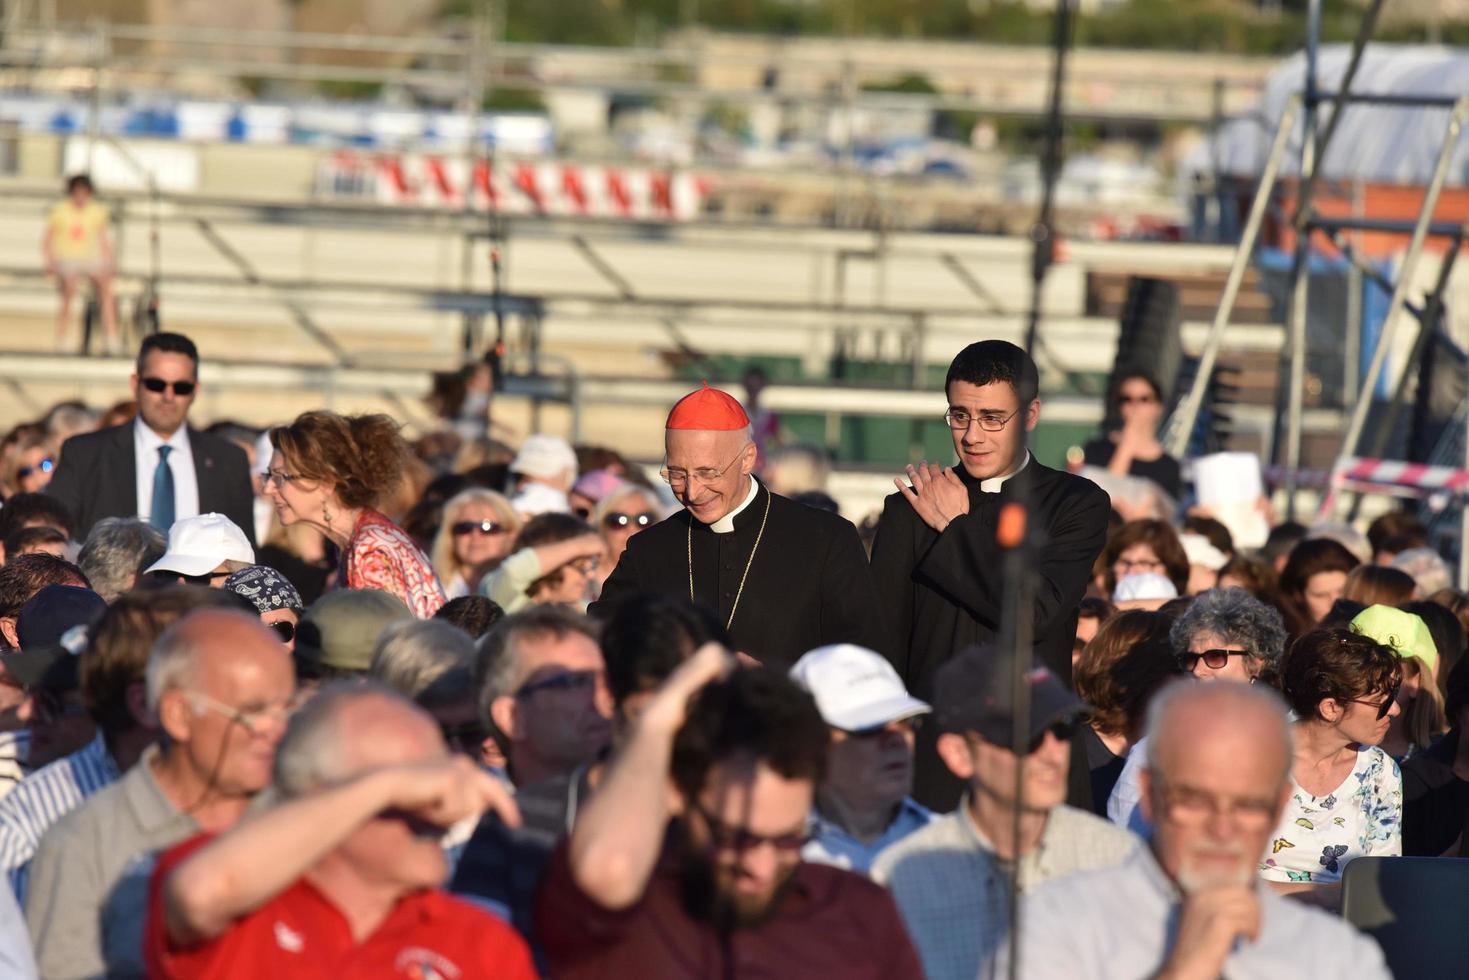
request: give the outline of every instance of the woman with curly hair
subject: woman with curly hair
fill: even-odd
[[[382,589],[400,598],[418,618],[430,618],[445,602],[444,592],[430,562],[405,531],[375,509],[397,489],[409,460],[409,451],[396,423],[386,415],[343,416],[322,410],[300,414],[291,424],[270,431],[273,454],[265,476],[265,490],[283,526],[305,523],[318,529],[342,551],[338,586],[355,589]]]

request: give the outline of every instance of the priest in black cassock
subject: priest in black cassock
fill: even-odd
[[[1003,578],[1004,552],[996,542],[996,526],[1003,503],[1022,498],[1043,543],[1034,563],[1033,637],[1035,661],[1068,682],[1078,606],[1106,537],[1110,498],[1093,482],[1040,465],[1027,451],[1026,435],[1039,422],[1038,374],[1032,359],[1017,345],[989,339],[969,345],[953,359],[946,378],[947,419],[960,463],[949,469],[926,463],[907,467],[907,480],[897,479],[898,492],[886,497],[870,562],[893,637],[884,646],[909,691],[919,699],[932,700],[934,678],[943,663],[962,648],[997,640],[1005,585]],[[938,812],[953,810],[964,788],[935,754],[932,732],[920,731],[915,760],[915,799]],[[1089,804],[1085,760],[1073,758],[1072,803]]]
[[[845,519],[774,494],[753,475],[757,452],[748,418],[739,401],[707,384],[676,403],[667,420],[663,476],[685,509],[633,536],[590,613],[606,619],[619,601],[640,593],[688,596],[713,610],[740,651],[776,669],[787,670],[805,651],[843,641],[879,649],[888,635],[869,567],[854,526]]]

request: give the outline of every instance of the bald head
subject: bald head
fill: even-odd
[[[1166,777],[1171,773],[1193,771],[1214,760],[1234,753],[1270,763],[1282,783],[1288,778],[1293,750],[1289,719],[1284,703],[1273,690],[1257,685],[1234,682],[1190,683],[1184,681],[1173,684],[1158,695],[1149,708],[1147,724],[1149,769]],[[1210,747],[1228,747],[1228,751],[1216,751]]]
[[[207,675],[249,666],[274,673],[292,672],[291,658],[277,635],[264,626],[259,617],[237,610],[208,608],[191,613],[173,623],[159,636],[150,654],[146,669],[146,686],[149,705],[156,712],[163,695],[170,689],[196,687],[204,683]]]
[[[329,685],[317,693],[293,718],[276,754],[274,782],[284,796],[296,796],[321,786],[340,782],[364,771],[379,766],[426,761],[448,755],[441,735],[431,716],[403,696],[376,681],[349,680]]]

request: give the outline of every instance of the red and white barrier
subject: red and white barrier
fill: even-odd
[[[1358,458],[1349,458],[1328,475],[1328,491],[1321,502],[1320,513],[1323,517],[1331,513],[1335,505],[1337,494],[1343,490],[1360,490],[1384,492],[1417,499],[1450,498],[1469,494],[1469,470],[1401,461]],[[1303,478],[1314,474],[1303,472],[1298,475],[1298,484],[1307,485]]]
[[[373,199],[381,203],[425,207],[464,207],[467,194],[469,206],[483,211],[493,207],[506,214],[607,217],[635,220],[690,220],[699,216],[710,188],[706,179],[697,174],[664,170],[521,160],[475,161],[472,165],[465,158],[425,154],[380,154],[340,150],[323,161],[317,175],[319,191],[328,196]]]

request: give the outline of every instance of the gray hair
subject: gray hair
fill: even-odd
[[[1202,683],[1179,681],[1168,685],[1154,697],[1148,707],[1146,723],[1146,765],[1151,772],[1159,772],[1162,753],[1171,740],[1191,737],[1190,733],[1169,731],[1173,715],[1196,705],[1207,706],[1211,716],[1225,715],[1264,714],[1270,718],[1269,725],[1256,728],[1253,724],[1249,727],[1261,739],[1262,748],[1266,741],[1278,740],[1282,755],[1281,785],[1289,778],[1293,757],[1293,733],[1287,707],[1277,692],[1267,686],[1230,681],[1213,681]]]
[[[475,653],[473,640],[465,632],[442,620],[420,620],[412,619],[392,623],[383,630],[376,644],[368,675],[421,705],[439,703],[469,691],[471,666]]]
[[[359,701],[372,698],[384,700],[418,713],[419,709],[399,693],[378,681],[360,678],[347,678],[328,683],[316,692],[291,718],[276,751],[273,766],[273,785],[282,797],[288,799],[298,797],[317,788],[339,782],[354,775],[350,753],[354,739],[342,731],[341,718],[346,708]]]
[[[490,712],[490,706],[500,697],[513,696],[526,679],[526,669],[519,652],[520,644],[529,639],[551,637],[557,639],[579,632],[600,645],[599,625],[587,616],[563,606],[546,604],[533,606],[501,620],[480,640],[475,660],[473,676],[482,721],[500,738]]]
[[[1390,567],[1401,570],[1412,577],[1415,582],[1414,599],[1424,599],[1440,590],[1452,588],[1453,584],[1451,571],[1442,557],[1433,548],[1421,547],[1406,550],[1395,555],[1390,563]]]
[[[137,518],[110,517],[101,519],[93,526],[80,550],[78,564],[97,593],[109,604],[133,587],[137,574],[159,559],[166,552],[166,538],[157,528]]]
[[[1261,669],[1273,673],[1278,672],[1287,637],[1281,614],[1278,610],[1260,601],[1241,588],[1207,590],[1195,597],[1170,630],[1169,639],[1175,653],[1185,653],[1194,637],[1202,633],[1213,633],[1227,643],[1239,644],[1250,650]]]
[[[235,617],[259,629],[259,618],[242,610],[204,607],[185,615],[165,628],[151,648],[145,670],[145,683],[148,707],[156,714],[162,698],[168,691],[189,687],[194,681],[200,658],[212,648],[200,641],[205,637],[190,627],[191,621],[198,615]]]

